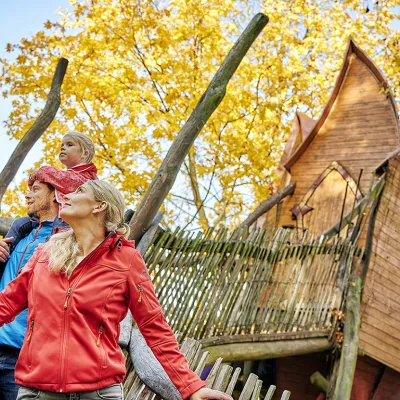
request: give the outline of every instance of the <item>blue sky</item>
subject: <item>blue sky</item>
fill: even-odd
[[[1,1],[0,20],[0,57],[11,56],[4,51],[7,43],[17,44],[23,37],[29,37],[42,28],[45,21],[57,19],[56,12],[59,7],[65,8],[69,6],[69,0],[5,0]],[[0,164],[0,170],[2,169],[15,147],[17,142],[16,140],[10,140],[2,123],[2,121],[6,120],[10,111],[10,100],[6,99],[0,98],[0,145],[1,149]],[[41,152],[41,144],[37,143],[28,155],[19,171],[16,179],[19,180],[23,177],[24,171],[31,167],[34,161],[38,159]]]
[[[66,9],[69,5],[69,0],[1,0],[0,21],[0,57],[11,56],[5,52],[6,43],[18,43],[24,37],[29,37],[43,27],[46,20],[57,20],[56,10],[61,7]],[[16,145],[17,141],[9,138],[3,125],[2,121],[6,120],[10,111],[10,100],[0,99],[0,145],[1,149],[0,164],[0,172]],[[40,157],[42,145],[39,141],[34,147],[28,155],[18,173],[16,179],[18,181],[24,177],[24,171],[31,167],[34,161]],[[400,22],[398,19],[393,25],[396,29],[400,29]]]

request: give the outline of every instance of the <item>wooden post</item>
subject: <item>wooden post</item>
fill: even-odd
[[[379,178],[379,179],[372,187],[369,193],[367,193],[363,199],[353,208],[353,210],[344,215],[343,219],[337,223],[322,235],[327,239],[331,238],[339,232],[344,227],[350,223],[357,215],[361,215],[370,202],[373,202],[379,196],[383,189],[385,184],[385,174]]]
[[[181,166],[193,143],[201,130],[224,97],[227,85],[243,58],[254,41],[268,22],[268,17],[261,13],[255,16],[232,48],[197,105],[187,121],[172,144],[168,152],[130,223],[131,229],[130,239],[139,241],[153,219],[174,183]]]
[[[329,381],[318,371],[317,371],[310,376],[310,380],[311,384],[317,388],[319,390],[324,393],[327,393],[328,391],[329,385]]]
[[[333,398],[337,380],[339,365],[340,360],[339,359],[337,354],[333,361],[333,366],[329,381],[329,385],[328,390],[326,394],[326,399],[328,400],[332,400]],[[339,353],[338,352],[338,350],[335,350],[335,353]]]
[[[0,174],[0,203],[8,187],[28,153],[37,141],[45,131],[53,120],[57,112],[60,105],[60,91],[68,64],[68,60],[64,58],[60,58],[52,81],[51,89],[44,108],[42,112],[29,130],[19,142],[9,159],[7,163]]]
[[[264,201],[257,207],[255,211],[248,216],[240,225],[239,228],[245,226],[250,226],[262,215],[270,210],[274,206],[279,203],[282,199],[289,195],[293,194],[296,184],[293,182],[279,191],[279,192],[273,195]]]
[[[349,278],[348,290],[346,300],[346,318],[344,328],[344,339],[342,347],[338,373],[333,399],[334,400],[349,400],[351,393],[358,354],[359,333],[360,323],[360,310],[361,290],[362,278],[354,275]]]

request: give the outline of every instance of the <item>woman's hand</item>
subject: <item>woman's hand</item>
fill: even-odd
[[[191,395],[190,400],[203,400],[207,399],[226,400],[233,400],[233,398],[225,393],[224,393],[220,391],[207,388],[203,387]]]

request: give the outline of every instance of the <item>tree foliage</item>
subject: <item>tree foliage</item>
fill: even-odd
[[[225,98],[196,141],[165,204],[169,220],[204,228],[220,224],[235,225],[257,204],[269,195],[276,165],[289,130],[293,113],[297,108],[316,118],[326,102],[342,62],[350,34],[385,72],[395,91],[396,98],[400,95],[400,75],[399,32],[391,28],[397,1],[327,1],[295,0],[291,1],[195,0],[70,0],[70,10],[60,10],[58,22],[45,22],[43,30],[6,49],[17,56],[13,60],[1,59],[0,85],[4,97],[13,96],[13,110],[5,123],[9,136],[20,139],[32,123],[40,104],[46,97],[54,68],[60,56],[68,58],[70,62],[63,86],[62,104],[57,117],[43,137],[45,151],[35,167],[45,163],[54,164],[62,134],[71,129],[88,133],[96,144],[97,154],[95,161],[103,176],[123,191],[129,204],[134,207],[144,193],[170,145],[243,27],[255,12],[261,10],[271,18],[269,24],[241,64],[230,84]],[[14,205],[8,212],[24,212],[14,204],[22,188],[17,188],[6,196],[4,204]]]

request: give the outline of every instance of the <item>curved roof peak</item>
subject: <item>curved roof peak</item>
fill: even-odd
[[[333,90],[327,103],[324,108],[320,117],[314,124],[309,134],[305,137],[297,148],[292,147],[292,153],[285,157],[286,152],[286,148],[281,162],[288,171],[304,152],[317,135],[320,129],[329,115],[332,108],[336,100],[346,78],[347,72],[350,65],[350,61],[353,54],[359,58],[367,67],[372,73],[384,89],[389,89],[388,83],[382,72],[365,52],[361,50],[352,37],[350,37],[348,45],[345,54],[344,60]],[[400,130],[397,106],[393,95],[390,90],[389,90],[388,97],[396,120],[398,133],[400,134]],[[299,118],[299,114],[305,114],[297,112],[293,127]],[[290,140],[292,135],[291,133],[289,140]]]
[[[285,164],[305,139],[309,136],[318,120],[314,120],[302,112],[296,111],[293,121],[289,137],[284,149],[283,154],[281,158],[281,164]]]

